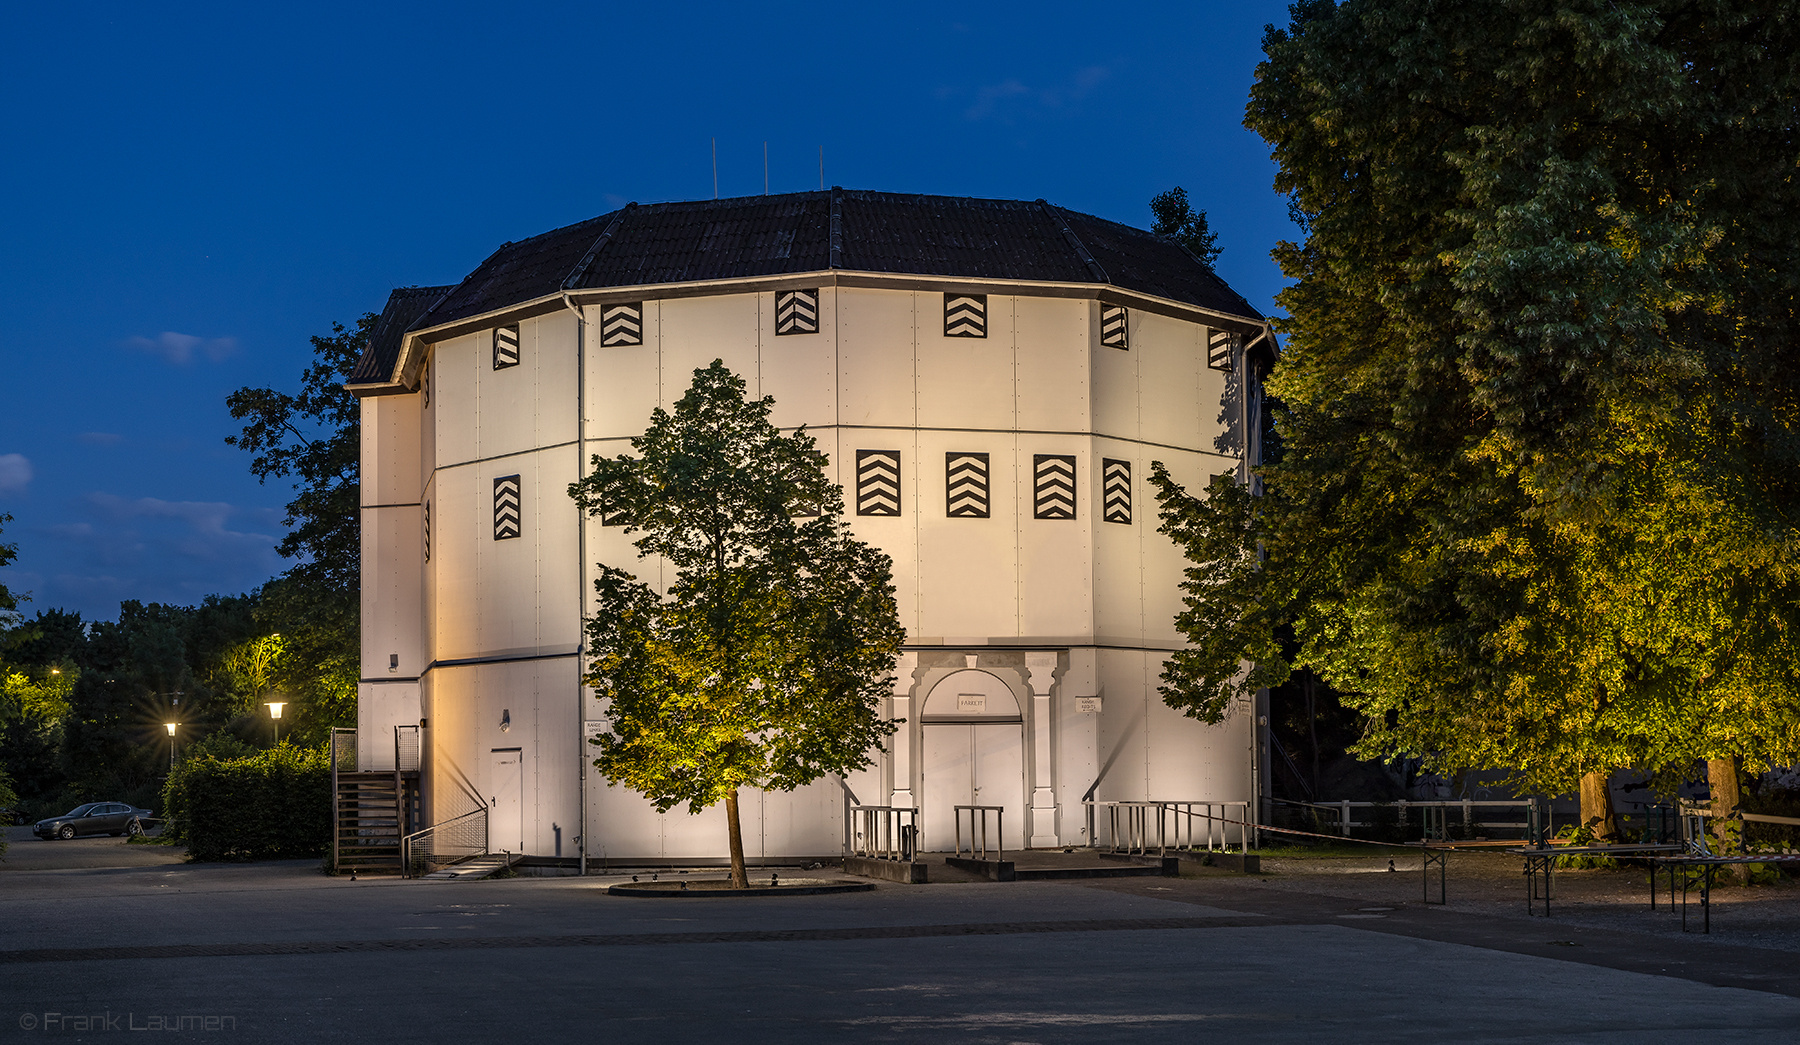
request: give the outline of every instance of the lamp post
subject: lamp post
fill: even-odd
[[[171,746],[170,763],[171,774],[175,766],[175,754],[176,734],[179,723],[175,722],[168,722],[164,724],[170,739]]]
[[[285,704],[284,702],[267,702],[266,705],[269,710],[273,724],[275,745],[279,746],[279,724]]]

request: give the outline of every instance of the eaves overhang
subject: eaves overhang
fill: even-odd
[[[358,397],[405,394],[417,391],[420,371],[433,345],[476,332],[574,308],[625,302],[834,287],[965,293],[999,293],[1019,296],[1095,300],[1227,330],[1244,337],[1246,348],[1274,342],[1268,321],[1260,316],[1233,314],[1100,282],[1078,283],[959,277],[827,269],[801,273],[562,291],[447,323],[406,332],[391,378],[385,381],[349,384],[344,387]]]

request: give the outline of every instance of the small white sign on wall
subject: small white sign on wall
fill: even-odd
[[[958,694],[958,711],[968,713],[984,713],[987,709],[986,695],[978,693],[974,694]]]
[[[1078,713],[1090,713],[1097,714],[1102,712],[1102,698],[1098,696],[1081,696],[1076,698],[1076,709]]]

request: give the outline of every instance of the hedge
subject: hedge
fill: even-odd
[[[330,765],[325,749],[305,750],[285,745],[246,757],[224,760],[209,755],[187,761],[169,778],[163,800],[172,835],[187,845],[191,859],[204,861],[312,856],[329,849],[331,833]]]

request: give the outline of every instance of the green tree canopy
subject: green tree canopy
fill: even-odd
[[[1210,269],[1221,252],[1216,242],[1216,234],[1210,230],[1205,210],[1192,210],[1186,190],[1178,186],[1154,197],[1149,203],[1154,217],[1153,232],[1170,238],[1184,247]]]
[[[1172,702],[1194,706],[1286,674],[1288,648],[1368,716],[1364,754],[1418,756],[1436,770],[1507,766],[1527,785],[1555,791],[1621,766],[1686,776],[1695,760],[1739,757],[1754,765],[1800,760],[1800,681],[1793,635],[1799,622],[1800,378],[1791,366],[1800,276],[1794,116],[1800,96],[1800,12],[1793,3],[1527,1],[1463,6],[1423,0],[1295,3],[1290,27],[1269,32],[1246,123],[1269,141],[1307,238],[1275,252],[1293,285],[1281,295],[1287,346],[1271,377],[1282,456],[1263,470],[1267,496],[1196,499],[1165,483],[1165,521],[1202,567],[1187,591],[1213,618],[1190,629],[1196,649],[1165,678]]]
[[[267,632],[282,634],[282,655],[271,660],[262,685],[279,691],[297,703],[287,724],[297,742],[314,742],[333,725],[354,723],[360,645],[360,404],[343,386],[365,349],[378,315],[368,312],[350,329],[334,322],[331,335],[311,337],[314,359],[302,374],[297,393],[266,388],[240,388],[226,399],[232,417],[245,423],[240,433],[225,441],[254,455],[249,466],[260,481],[285,480],[295,484],[284,522],[288,529],[277,549],[296,563],[260,591],[259,618]]]
[[[663,811],[684,803],[694,814],[723,800],[726,804],[733,883],[746,885],[737,801],[740,786],[784,791],[873,764],[871,753],[895,728],[878,717],[903,638],[887,555],[851,537],[841,520],[842,492],[823,475],[827,459],[804,429],[784,435],[768,421],[773,399],[746,401],[743,380],[717,361],[695,372],[692,386],[670,413],[657,408],[644,435],[632,439],[633,455],[592,459],[593,472],[569,488],[581,509],[633,534],[640,558],[660,560],[668,580],[666,593],[619,567],[601,564],[594,615],[587,626],[590,669],[584,680],[605,703],[608,730],[598,737],[596,766],[609,778],[645,795]]]

